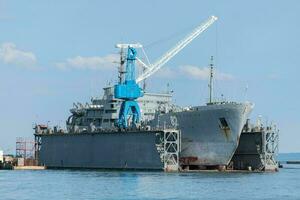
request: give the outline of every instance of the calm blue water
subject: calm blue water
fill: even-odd
[[[214,172],[202,173],[174,173],[152,172],[99,171],[77,170],[52,170],[30,171],[0,171],[0,199],[7,200],[11,199],[32,200],[87,199],[220,199],[224,200],[231,199],[300,199],[300,166],[292,165],[287,168],[283,168],[277,173],[218,173]]]

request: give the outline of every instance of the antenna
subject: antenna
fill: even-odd
[[[144,79],[143,82],[143,90],[145,93],[146,87],[147,83],[146,85],[146,79]],[[147,68],[143,66],[143,73],[145,73],[146,69]]]
[[[143,53],[145,56],[148,66],[152,65],[151,64],[147,55],[143,47],[141,48]],[[147,84],[146,81],[146,77],[143,81],[143,90],[145,93]],[[143,73],[145,73],[147,68],[146,65],[143,65]]]
[[[211,56],[211,61],[209,67],[210,65],[210,71],[209,86],[209,103],[211,104],[213,100],[213,65],[214,67],[213,62],[213,56]]]
[[[122,84],[124,81],[124,75],[126,72],[124,67],[125,61],[124,49],[122,46],[120,49],[120,61],[119,65],[120,64],[118,72],[119,72],[119,77],[118,75],[119,80],[119,84]]]
[[[246,84],[245,91],[245,100],[246,102],[248,98],[247,93],[249,88],[248,84]]]

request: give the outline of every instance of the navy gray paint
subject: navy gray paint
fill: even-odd
[[[215,165],[228,165],[238,145],[240,136],[242,129],[246,122],[248,116],[252,109],[252,104],[246,103],[241,104],[235,103],[224,103],[222,104],[213,104],[204,106],[194,107],[184,111],[176,112],[171,112],[159,116],[159,120],[155,120],[158,122],[160,127],[177,124],[178,129],[181,130],[182,143],[182,147],[180,155],[183,164],[190,165],[217,166]],[[222,124],[222,120],[226,121],[225,124]]]

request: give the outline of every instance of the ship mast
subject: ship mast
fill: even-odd
[[[120,59],[119,74],[119,84],[122,84],[124,81],[124,75],[126,72],[124,66],[125,60],[124,49],[122,46],[120,49]]]
[[[214,68],[213,61],[213,56],[211,56],[211,61],[209,65],[210,66],[210,70],[209,85],[209,103],[210,105],[213,101],[213,74],[214,76],[213,71],[213,66]]]

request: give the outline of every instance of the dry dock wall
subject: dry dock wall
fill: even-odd
[[[124,132],[102,133],[58,134],[42,134],[37,137],[40,137],[39,144],[40,150],[38,151],[39,165],[45,166],[48,168],[87,168],[122,169],[163,169],[163,164],[161,161],[159,153],[156,147],[156,132]]]
[[[277,149],[270,148],[270,144],[267,143],[266,134],[270,134],[264,132],[258,131],[260,132],[243,132],[241,135],[238,147],[231,161],[234,170],[245,170],[249,169],[259,171],[275,171],[279,168],[276,159]],[[275,140],[271,145],[277,145]]]

